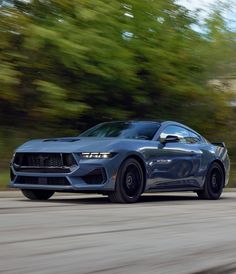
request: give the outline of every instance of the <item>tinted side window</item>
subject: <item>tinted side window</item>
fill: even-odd
[[[177,126],[167,126],[162,132],[160,135],[160,141],[162,142],[168,135],[172,135],[180,137],[179,138],[181,143],[187,143],[187,142],[189,135],[188,131],[185,129],[181,127]]]
[[[198,135],[191,131],[189,131],[189,136],[187,141],[188,143],[193,144],[201,142],[201,139]]]

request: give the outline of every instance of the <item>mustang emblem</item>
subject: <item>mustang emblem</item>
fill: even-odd
[[[39,162],[40,166],[44,166],[45,162],[49,157],[47,156],[42,156],[42,155],[38,157]]]

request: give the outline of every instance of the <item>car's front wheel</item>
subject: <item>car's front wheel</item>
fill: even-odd
[[[31,200],[48,200],[54,193],[54,191],[50,190],[33,190],[23,189],[21,190],[23,194],[26,198],[27,198]]]
[[[118,172],[117,177],[115,191],[108,194],[109,199],[113,202],[120,203],[133,203],[137,201],[142,193],[144,185],[144,175],[141,167],[138,161],[133,158],[129,158],[123,162]]]
[[[224,173],[221,167],[218,163],[213,163],[210,167],[207,174],[205,181],[204,188],[203,190],[197,192],[199,198],[202,199],[206,199],[215,200],[219,199],[222,193],[224,185]]]

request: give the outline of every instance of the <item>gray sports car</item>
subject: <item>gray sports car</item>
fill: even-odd
[[[219,199],[224,188],[227,184],[229,179],[230,161],[224,143],[211,143],[192,129],[180,123],[169,121],[160,122],[146,121],[119,121],[102,123],[86,131],[77,137],[56,138],[33,140],[25,143],[16,150],[10,165],[11,187],[19,188],[27,198],[32,199],[46,200],[56,192],[77,192],[98,193],[107,195],[112,202],[129,203],[136,202],[143,192],[180,191],[195,191],[200,198],[209,199]]]

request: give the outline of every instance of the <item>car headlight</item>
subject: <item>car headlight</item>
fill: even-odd
[[[116,153],[100,152],[96,153],[92,152],[82,152],[84,153],[80,153],[80,157],[83,159],[108,159],[113,157],[117,154]]]

